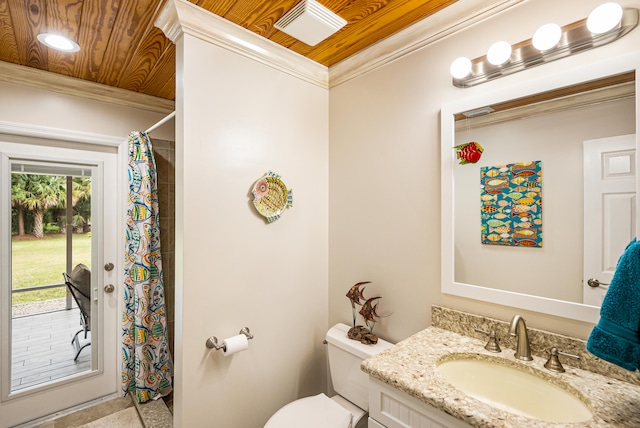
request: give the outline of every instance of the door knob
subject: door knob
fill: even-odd
[[[108,284],[104,286],[104,289],[105,293],[111,293],[113,292],[115,288],[113,284]]]
[[[104,265],[104,269],[107,271],[110,271],[114,269],[114,264],[110,262]]]
[[[610,285],[607,283],[603,283],[598,280],[599,279],[593,278],[589,278],[591,279],[588,279],[587,283],[590,287],[595,288],[601,285]]]

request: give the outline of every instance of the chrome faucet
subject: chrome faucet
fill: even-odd
[[[528,361],[534,360],[532,359],[527,329],[525,321],[520,315],[514,315],[511,321],[510,328],[510,335],[518,338],[517,341],[516,351],[514,355],[517,359]]]

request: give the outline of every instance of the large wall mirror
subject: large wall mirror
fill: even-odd
[[[640,163],[636,151],[640,110],[637,95],[639,54],[632,54],[447,104],[442,110],[442,292],[577,320],[595,323],[599,316],[599,305],[607,286],[593,287],[585,284],[590,277],[605,284],[611,279],[618,258],[631,237],[635,236],[639,219],[635,194],[639,181],[636,171]],[[541,211],[539,228],[532,231],[525,229],[530,217],[506,205],[494,218],[491,192],[481,191],[486,179],[481,179],[481,169],[537,161],[540,166],[539,186],[533,184],[533,190],[542,192],[539,204],[520,208],[524,210]],[[453,147],[471,141],[478,141],[485,148],[480,161],[474,164],[459,165]],[[527,234],[542,233],[542,247],[527,246],[527,239],[522,240],[523,245],[495,245],[487,235],[500,241],[500,234],[513,238],[515,229]],[[609,175],[618,188],[605,191],[614,193],[612,197],[602,196],[601,178]],[[509,191],[521,199],[533,194],[516,180]],[[594,212],[605,212],[606,221]],[[480,238],[485,233],[485,244]]]

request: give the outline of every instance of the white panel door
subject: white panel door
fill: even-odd
[[[618,259],[632,238],[636,236],[637,210],[636,187],[636,148],[635,134],[584,141],[584,237],[583,302],[590,305],[600,306],[614,273]]]
[[[98,147],[96,151],[0,142],[0,240],[1,246],[0,293],[0,428],[17,426],[107,396],[113,396],[119,391],[118,298],[121,293],[119,240],[118,201],[119,189],[117,149]],[[91,270],[89,298],[90,316],[89,346],[81,351],[75,361],[76,348],[65,328],[76,330],[81,329],[79,308],[70,307],[36,314],[16,314],[16,307],[26,305],[19,302],[25,291],[15,285],[26,278],[28,288],[65,290],[62,272],[69,272],[69,264],[60,266],[58,249],[54,266],[44,286],[31,272],[44,272],[49,262],[42,254],[41,248],[31,249],[31,257],[19,254],[21,241],[32,241],[37,244],[58,241],[58,236],[18,240],[11,236],[16,224],[16,210],[12,210],[20,186],[11,183],[20,179],[36,181],[37,177],[66,182],[65,192],[71,187],[78,192],[73,179],[90,181],[90,199],[85,205],[91,216],[81,212],[77,202],[78,194],[73,195],[73,217],[64,205],[70,198],[68,193],[58,213],[49,212],[49,228],[55,221],[50,218],[55,215],[64,216],[61,226],[75,229],[63,249],[75,265],[82,258],[73,252],[80,251],[80,244],[75,245],[76,235],[83,235],[86,249],[82,263],[89,265]],[[75,314],[61,325],[59,315]],[[87,342],[81,333],[81,344]]]

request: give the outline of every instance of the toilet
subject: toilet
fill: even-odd
[[[358,428],[367,427],[368,395],[368,375],[359,369],[362,361],[392,346],[389,342],[379,339],[375,345],[366,345],[347,337],[347,333],[350,327],[344,324],[337,324],[327,332],[326,341],[328,348],[329,368],[333,387],[337,394],[331,398],[324,394],[302,398],[287,404],[275,413],[267,422],[264,428]]]

